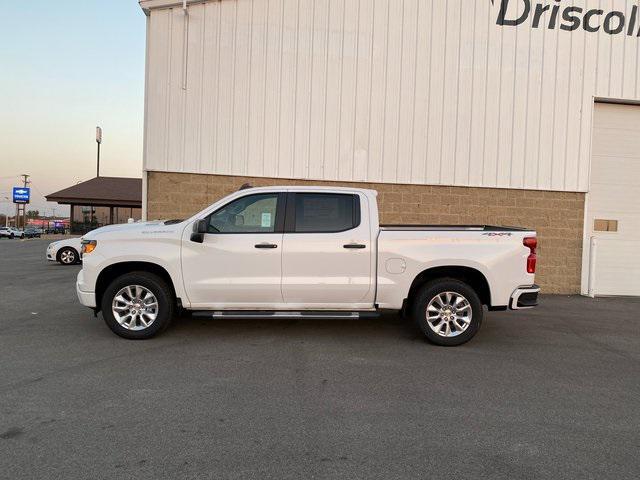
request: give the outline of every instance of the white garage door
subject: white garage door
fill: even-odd
[[[590,191],[587,201],[586,229],[591,232],[589,242],[585,247],[590,248],[589,293],[593,295],[640,295],[640,106],[608,104],[597,103],[595,108]]]

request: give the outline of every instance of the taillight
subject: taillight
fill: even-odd
[[[527,259],[527,273],[534,274],[536,269],[536,264],[537,258],[536,254],[537,242],[537,237],[525,237],[523,240],[523,245],[530,249],[530,253]]]

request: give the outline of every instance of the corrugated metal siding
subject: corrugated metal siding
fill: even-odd
[[[185,48],[185,16],[180,8],[151,10],[149,25],[145,169],[149,170],[334,180],[482,186],[579,191],[588,190],[593,96],[640,100],[639,37],[531,27],[531,19],[518,27],[496,26],[499,0],[494,7],[489,0],[225,0],[190,5]],[[573,2],[576,6],[630,11],[636,1],[615,0],[605,1]]]

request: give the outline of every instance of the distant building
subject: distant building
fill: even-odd
[[[138,178],[106,177],[101,176],[77,184],[46,196],[47,201],[56,202],[60,204],[70,205],[70,225],[71,233],[81,234],[104,225],[127,222],[130,217],[138,221],[141,217],[142,193],[142,181]]]

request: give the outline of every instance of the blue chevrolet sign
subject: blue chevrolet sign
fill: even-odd
[[[29,203],[30,199],[30,187],[13,187],[13,203]]]

